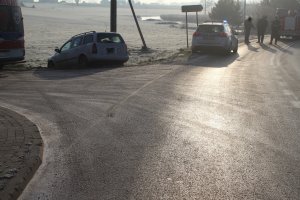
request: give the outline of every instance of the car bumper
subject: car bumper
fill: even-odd
[[[196,46],[192,46],[192,50],[195,51],[224,51],[229,49],[229,47],[225,46],[220,46],[214,45],[216,46],[208,45],[198,45]]]

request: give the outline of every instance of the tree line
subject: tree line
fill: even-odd
[[[213,20],[228,20],[231,24],[235,25],[239,25],[240,24],[244,21],[243,16],[243,5],[242,5],[244,1],[236,0],[219,0],[214,6],[209,14],[209,17]],[[276,8],[296,9],[300,10],[300,0],[261,0],[261,2],[248,6],[251,10],[250,9],[250,14],[253,14],[258,17],[262,17],[259,15],[263,15],[267,13],[273,15],[275,15]]]

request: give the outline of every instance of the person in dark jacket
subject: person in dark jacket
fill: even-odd
[[[263,16],[262,18],[258,20],[257,25],[258,41],[257,43],[263,43],[266,31],[266,30],[268,26],[267,16]]]
[[[272,21],[271,28],[271,37],[270,44],[272,45],[274,38],[275,40],[275,45],[277,45],[277,42],[280,37],[280,22],[278,17],[277,17]]]
[[[252,27],[253,29],[254,27],[254,26],[252,22],[252,18],[251,17],[247,17],[249,18],[245,20],[244,23],[245,39],[245,43],[248,44],[250,43],[249,39]]]

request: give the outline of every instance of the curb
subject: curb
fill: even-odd
[[[0,129],[4,134],[0,134],[0,156],[5,160],[0,166],[0,184],[0,188],[0,200],[13,200],[18,198],[34,175],[36,171],[42,163],[43,143],[38,127],[25,117],[6,108],[0,107]],[[7,136],[4,140],[2,136],[6,134]]]

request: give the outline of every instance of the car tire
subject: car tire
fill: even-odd
[[[78,63],[80,67],[87,67],[88,65],[88,60],[86,56],[82,55],[81,55],[78,60]]]
[[[238,46],[232,51],[235,53],[239,52],[238,51]]]
[[[54,68],[55,66],[54,62],[52,61],[48,61],[47,67],[50,68]]]

